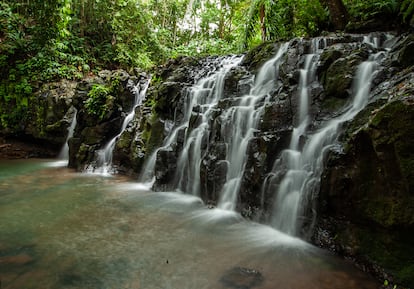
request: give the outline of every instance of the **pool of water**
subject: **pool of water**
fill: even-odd
[[[80,174],[61,166],[57,163],[43,160],[0,161],[0,288],[85,289],[139,289],[204,289],[241,289],[260,288],[264,289],[337,288],[378,288],[379,284],[343,261],[298,239],[283,234],[269,227],[244,220],[237,214],[228,211],[206,208],[199,198],[172,193],[157,193],[149,191],[147,187],[125,177]]]

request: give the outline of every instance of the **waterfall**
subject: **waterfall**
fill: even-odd
[[[208,134],[209,129],[208,120],[214,108],[222,97],[225,77],[230,70],[241,62],[242,57],[236,56],[231,56],[222,60],[219,65],[220,68],[216,71],[211,73],[206,77],[201,79],[187,91],[185,99],[184,115],[181,121],[174,127],[170,128],[168,136],[164,140],[163,145],[155,150],[148,159],[140,176],[140,180],[144,182],[150,181],[154,176],[154,172],[158,151],[171,149],[171,145],[176,142],[179,134],[184,130],[186,131],[186,141],[180,155],[179,160],[177,165],[179,169],[176,176],[176,185],[178,190],[190,193],[197,195],[199,191],[199,174],[201,158],[201,149],[200,147],[202,138]],[[202,118],[201,124],[191,132],[188,131],[193,113],[195,113]]]
[[[189,88],[185,97],[185,107],[183,120],[173,127],[161,146],[149,158],[141,175],[141,181],[146,182],[153,178],[156,161],[160,151],[172,151],[177,144],[177,137],[184,135],[184,141],[178,155],[177,167],[174,178],[174,188],[178,191],[199,196],[201,191],[200,184],[201,167],[204,158],[209,152],[210,138],[213,130],[219,130],[220,140],[224,147],[223,152],[224,158],[218,161],[226,167],[224,186],[218,193],[218,207],[222,209],[235,210],[238,196],[247,159],[247,150],[249,142],[254,135],[266,105],[269,101],[271,92],[274,91],[278,80],[279,66],[288,47],[288,43],[284,43],[278,50],[277,54],[260,68],[256,76],[251,76],[242,80],[243,84],[250,85],[249,93],[241,96],[231,97],[224,94],[224,86],[226,77],[230,70],[241,62],[242,57],[225,58],[221,64],[221,68],[206,77],[199,80],[196,84]],[[228,101],[232,105],[221,105],[222,101]]]
[[[71,137],[72,139],[77,122],[77,112],[76,108],[73,107],[72,118],[71,123],[68,129],[68,133],[64,144],[58,156],[59,159],[67,162],[69,158],[69,147],[68,142]]]
[[[224,209],[233,210],[236,208],[237,198],[241,183],[247,158],[247,150],[248,144],[253,135],[258,123],[261,118],[264,108],[267,103],[266,99],[274,88],[278,77],[280,62],[288,47],[288,42],[280,47],[276,56],[265,63],[260,70],[249,93],[239,99],[238,104],[234,105],[224,112],[222,117],[223,127],[223,134],[227,148],[226,158],[227,166],[227,170],[226,181],[221,192],[218,207]],[[262,101],[259,106],[258,101]]]
[[[307,109],[309,98],[307,92],[310,82],[315,77],[314,73],[315,54],[306,55],[305,67],[301,70],[299,90],[300,103],[299,110],[299,124],[293,129],[289,148],[283,151],[279,159],[275,161],[271,176],[267,180],[266,188],[273,188],[278,181],[277,190],[270,222],[272,226],[288,234],[297,235],[304,221],[305,211],[319,190],[320,179],[323,169],[323,163],[325,155],[335,144],[341,128],[341,124],[354,118],[356,114],[364,108],[368,102],[372,79],[376,71],[378,54],[372,55],[365,61],[360,64],[353,82],[353,97],[351,103],[344,108],[342,114],[326,122],[315,132],[306,134],[309,124],[309,113]]]
[[[138,81],[136,85],[130,80],[127,87],[133,92],[134,96],[134,100],[132,108],[128,113],[124,119],[121,128],[120,132],[107,143],[103,149],[97,151],[96,166],[89,165],[86,169],[87,172],[97,172],[103,174],[109,174],[114,172],[112,165],[113,152],[117,141],[122,134],[126,129],[129,123],[131,122],[135,115],[135,109],[140,105],[141,105],[146,96],[146,92],[149,86],[150,82],[150,77],[144,82]]]
[[[152,182],[157,190],[172,190],[183,193],[191,194],[211,200],[217,200],[217,208],[224,210],[236,210],[240,200],[240,194],[245,194],[243,182],[249,178],[245,171],[250,150],[255,147],[252,138],[264,143],[259,144],[268,146],[263,154],[271,157],[273,146],[283,144],[282,135],[280,144],[261,136],[258,129],[267,107],[273,106],[280,91],[286,92],[286,78],[284,74],[292,72],[293,77],[289,80],[298,81],[296,92],[287,90],[292,97],[286,100],[287,106],[292,107],[291,103],[297,104],[293,117],[293,127],[288,145],[277,157],[273,164],[266,163],[257,167],[253,163],[252,170],[258,180],[263,179],[261,197],[253,201],[271,211],[265,218],[274,228],[291,235],[298,235],[305,226],[311,228],[316,216],[312,206],[319,190],[320,180],[323,170],[325,157],[329,151],[338,146],[338,138],[342,124],[352,119],[367,105],[372,81],[384,51],[372,55],[358,66],[352,85],[352,96],[349,102],[343,107],[329,120],[315,121],[315,111],[311,111],[312,101],[311,96],[321,88],[316,75],[320,56],[327,46],[336,43],[334,38],[314,38],[310,43],[310,52],[302,57],[296,80],[296,71],[285,71],[279,76],[280,67],[286,70],[292,63],[295,46],[292,44],[292,54],[288,51],[289,43],[282,44],[273,58],[264,63],[255,75],[247,73],[238,79],[236,90],[243,89],[227,95],[226,80],[240,71],[236,69],[243,57],[227,57],[205,77],[197,81],[193,86],[185,88],[182,93],[183,105],[182,114],[175,116],[175,121],[164,121],[164,129],[166,136],[162,145],[149,156],[141,172],[140,182]],[[359,43],[377,51],[381,42],[374,37],[366,37]],[[265,202],[263,198],[271,198],[272,204]],[[288,108],[283,108],[282,113],[289,113]],[[283,128],[282,134],[289,129]],[[255,172],[255,167],[262,171]],[[251,195],[256,192],[246,192]]]

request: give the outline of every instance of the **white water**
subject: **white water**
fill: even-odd
[[[162,146],[155,150],[149,158],[140,177],[140,181],[147,182],[153,180],[157,155],[160,150],[167,150],[171,149],[171,145],[177,140],[178,134],[189,127],[194,108],[198,106],[201,111],[198,116],[202,118],[201,125],[191,132],[186,131],[186,141],[177,165],[178,169],[176,178],[178,189],[182,191],[197,195],[199,191],[199,176],[201,156],[201,148],[200,148],[202,137],[207,133],[209,128],[207,121],[213,109],[221,98],[226,74],[241,62],[242,57],[232,57],[223,59],[220,64],[221,68],[208,76],[198,81],[187,93],[184,110],[184,115],[182,121],[177,125],[171,129]],[[190,153],[193,158],[190,164],[189,157]]]
[[[74,110],[70,126],[69,125],[67,136],[64,144],[58,156],[59,161],[55,163],[57,165],[61,164],[59,165],[65,166],[68,164],[69,156],[69,147],[68,143],[69,139],[73,137],[74,132],[77,122],[77,112],[76,108],[73,107],[73,111]]]
[[[279,67],[282,57],[285,53],[288,47],[288,43],[284,43],[279,49],[275,57],[265,63],[256,77],[250,93],[240,98],[237,105],[233,106],[223,113],[222,120],[223,126],[222,131],[227,147],[227,169],[226,182],[221,192],[218,207],[224,209],[235,210],[238,196],[247,158],[247,150],[248,144],[251,139],[261,117],[271,90],[275,88],[275,83],[278,79]],[[262,104],[258,104],[262,99]]]
[[[224,94],[224,88],[225,78],[230,69],[238,65],[243,57],[233,57],[229,59],[224,59],[220,69],[208,76],[202,79],[187,92],[183,120],[171,130],[163,145],[154,152],[149,159],[141,176],[141,181],[148,182],[154,175],[154,169],[158,154],[160,150],[172,150],[172,145],[177,143],[178,136],[184,132],[185,134],[183,147],[179,154],[174,186],[177,191],[199,196],[201,191],[200,184],[200,178],[202,162],[208,151],[207,145],[213,129],[217,129],[212,120],[219,109],[221,114],[218,120],[225,147],[224,153],[226,158],[222,160],[226,165],[226,173],[224,186],[219,194],[218,208],[223,210],[235,210],[247,158],[247,150],[249,142],[253,136],[268,100],[270,92],[274,89],[278,79],[279,67],[280,62],[288,47],[287,43],[280,47],[275,57],[265,63],[254,78],[245,79],[243,83],[251,86],[250,92],[240,97],[231,98]],[[229,101],[233,104],[228,108],[218,108],[221,100]],[[189,126],[196,119],[197,125],[189,131]]]
[[[335,144],[342,124],[351,119],[367,105],[372,80],[376,71],[378,55],[374,55],[359,65],[354,81],[353,88],[354,95],[351,103],[344,109],[342,114],[324,123],[321,128],[312,134],[306,135],[309,122],[309,113],[307,109],[309,98],[307,93],[309,77],[314,79],[314,72],[309,60],[312,56],[308,54],[305,67],[301,72],[301,80],[299,88],[300,103],[299,112],[300,118],[299,125],[293,131],[289,148],[283,151],[280,158],[274,164],[272,175],[267,182],[279,182],[270,224],[279,230],[292,235],[297,235],[304,219],[304,210],[311,204],[311,200],[318,191],[321,176],[323,169],[323,163],[325,155]],[[281,169],[285,168],[285,175],[279,180]],[[305,139],[303,147],[299,145],[301,139]],[[266,186],[270,188],[275,186]]]
[[[109,175],[114,172],[112,165],[113,151],[115,147],[117,141],[122,134],[126,129],[129,123],[131,122],[135,115],[135,109],[140,105],[141,105],[146,96],[146,92],[150,83],[150,78],[144,83],[139,82],[135,85],[131,83],[128,83],[128,87],[133,93],[135,97],[133,105],[131,110],[124,119],[122,125],[120,132],[107,143],[103,149],[97,151],[96,167],[93,165],[89,165],[86,169],[86,173],[96,173],[105,175]]]

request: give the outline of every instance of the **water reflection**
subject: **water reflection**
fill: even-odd
[[[263,289],[284,288],[377,288],[378,284],[346,264],[296,238],[289,237],[271,228],[243,220],[238,214],[216,209],[207,209],[198,197],[173,194],[149,192],[146,185],[136,184],[124,177],[85,176],[62,167],[54,167],[44,161],[1,161],[0,166],[0,274],[2,289],[31,288],[71,289],[75,288],[108,289],[106,288],[191,289],[259,288]]]

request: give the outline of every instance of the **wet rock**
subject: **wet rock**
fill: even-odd
[[[90,162],[94,160],[96,156],[95,150],[103,148],[113,137],[119,134],[124,117],[130,112],[134,103],[135,95],[133,89],[135,85],[139,85],[148,75],[132,76],[122,70],[109,71],[105,70],[98,73],[98,76],[87,78],[78,83],[73,99],[73,104],[77,110],[77,125],[74,132],[73,139],[69,141],[69,166],[81,170]],[[93,100],[94,106],[88,108],[86,105],[91,99],[99,97],[90,93],[95,86],[100,86],[105,95],[99,95],[100,99]],[[100,111],[97,116],[95,109]]]
[[[410,66],[414,65],[414,57],[412,52],[414,48],[414,34],[410,34],[405,37],[400,37],[399,41],[396,44],[393,49],[394,52],[396,52],[394,57],[393,58],[395,62],[395,64],[403,68],[406,68]]]
[[[155,104],[154,108],[157,114],[158,114],[162,117],[168,117],[174,114],[176,108],[183,89],[183,84],[179,82],[162,82],[153,93],[154,93],[154,99],[156,104]]]
[[[5,138],[0,136],[0,159],[13,159],[36,158],[54,158],[57,154],[57,148],[54,146],[47,143],[39,142],[35,139],[31,138],[25,138],[23,139],[19,138],[7,137]]]
[[[242,79],[246,79],[247,80],[249,75],[248,71],[243,67],[242,66],[238,66],[234,68],[226,75],[224,83],[224,89],[223,93],[226,99],[227,98],[231,98],[246,94],[250,91],[250,86],[240,85],[240,83]]]
[[[374,268],[383,268],[394,277],[395,282],[405,284],[410,287],[414,286],[412,259],[414,252],[409,243],[414,231],[414,189],[413,174],[414,154],[412,150],[414,146],[414,131],[412,127],[414,120],[414,83],[412,82],[413,68],[396,74],[373,91],[373,101],[348,124],[342,139],[345,143],[344,149],[331,152],[322,180],[319,204],[319,218],[320,228],[327,228],[328,235],[335,236],[328,241],[315,237],[318,243],[353,258],[365,268],[380,278],[387,279],[385,271]]]
[[[269,59],[276,54],[279,48],[280,44],[278,43],[264,43],[249,51],[245,56],[242,61],[241,65],[248,67],[249,71],[251,71],[255,72]]]
[[[219,193],[222,189],[226,181],[226,176],[228,168],[228,164],[226,160],[226,150],[227,148],[225,143],[221,141],[217,141],[210,147],[209,152],[203,159],[201,164],[200,173],[200,179],[202,183],[202,194],[203,198],[208,202],[216,202],[218,199]]]
[[[153,187],[154,190],[159,191],[169,191],[174,189],[173,185],[174,185],[173,181],[177,171],[177,156],[175,151],[171,149],[163,149],[159,150],[157,154],[155,174],[156,181]]]
[[[340,52],[333,52],[337,50],[330,51],[326,56],[322,55],[321,57],[324,62],[323,65],[328,68],[323,71],[321,66],[319,69],[319,77],[325,89],[325,93],[327,97],[346,98],[352,94],[352,83],[358,65],[368,57],[368,52],[364,50],[348,51],[348,56],[339,57],[339,54],[342,54],[347,51],[341,46],[339,47]],[[329,65],[327,64],[333,62]]]
[[[67,133],[67,128],[71,125],[65,117],[70,107],[76,84],[76,82],[65,80],[43,84],[28,100],[27,117],[19,119],[19,125],[13,128],[4,128],[0,126],[0,135],[9,139],[13,139],[18,142],[26,143],[29,145],[19,147],[24,151],[23,155],[26,157],[43,156],[52,157],[56,156],[65,141]],[[46,147],[51,151],[47,154],[37,154],[30,150],[30,142],[34,143],[33,147],[42,146]],[[16,154],[16,157],[21,157],[21,154]],[[8,157],[13,157],[11,153]],[[16,109],[12,107],[11,111]],[[28,146],[28,150],[24,149]]]

